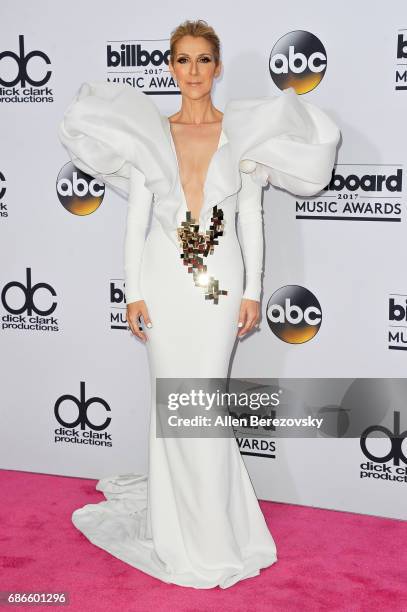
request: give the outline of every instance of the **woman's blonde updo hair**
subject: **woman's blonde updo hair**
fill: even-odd
[[[219,63],[220,59],[220,40],[212,27],[205,21],[200,19],[195,21],[187,20],[182,23],[171,32],[170,45],[170,52],[171,62],[175,58],[176,44],[182,37],[188,35],[196,37],[203,37],[210,43],[214,57],[216,67]]]

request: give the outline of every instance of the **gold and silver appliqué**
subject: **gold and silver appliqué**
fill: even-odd
[[[227,290],[219,289],[219,281],[208,274],[207,267],[204,263],[204,258],[213,253],[215,245],[219,245],[218,237],[223,235],[224,226],[223,215],[223,210],[215,206],[212,208],[211,225],[205,234],[199,232],[199,224],[192,218],[190,210],[186,212],[186,218],[177,229],[178,238],[183,251],[180,256],[183,260],[184,265],[188,267],[188,273],[192,273],[195,285],[205,289],[205,300],[213,300],[213,304],[218,304],[219,295],[227,295]]]

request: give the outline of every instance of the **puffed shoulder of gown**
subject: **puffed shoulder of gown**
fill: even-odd
[[[330,182],[340,131],[334,121],[318,106],[301,98],[290,86],[277,96],[231,100],[226,104],[223,120],[223,129],[227,137],[226,151],[219,153],[218,168],[208,168],[209,193],[212,197],[210,204],[218,203],[241,188],[240,172],[248,173],[256,183],[265,186],[269,183],[297,195],[308,196],[318,193]],[[68,152],[75,166],[94,177],[108,184],[124,195],[129,194],[130,169],[132,165],[143,173],[146,185],[159,201],[170,197],[176,181],[177,165],[168,135],[168,118],[161,114],[150,96],[129,85],[97,81],[83,83],[67,108],[59,125],[58,136]],[[176,218],[167,212],[166,222],[169,227]]]

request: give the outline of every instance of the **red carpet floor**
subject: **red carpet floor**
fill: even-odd
[[[129,612],[137,611],[240,612],[272,611],[277,612],[337,611],[356,612],[388,611],[407,612],[407,523],[402,521],[268,502],[260,503],[277,545],[279,561],[256,577],[247,579],[227,589],[201,590],[168,585],[124,563],[91,544],[71,523],[71,511],[87,503],[95,503],[104,499],[100,492],[95,491],[96,481],[14,471],[1,471],[0,591],[49,592],[67,591],[71,601],[66,607],[26,605],[18,609],[52,609],[94,612],[99,610]]]

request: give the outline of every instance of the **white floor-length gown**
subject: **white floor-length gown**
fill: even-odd
[[[314,195],[330,182],[340,132],[332,119],[315,105],[301,100],[291,87],[278,96],[229,101],[224,112],[221,136],[207,172],[199,226],[191,220],[181,183],[177,156],[168,118],[161,114],[149,96],[126,85],[99,82],[83,83],[64,115],[58,133],[76,167],[101,180],[129,198],[125,243],[125,290],[127,303],[144,298],[154,326],[145,328],[152,387],[148,474],[115,475],[100,479],[96,488],[104,493],[106,501],[86,505],[72,513],[73,523],[90,541],[129,564],[168,583],[199,588],[228,587],[245,578],[252,577],[277,560],[275,543],[268,529],[235,438],[161,438],[156,436],[155,378],[226,378],[236,334],[241,297],[260,300],[263,248],[261,190],[269,182],[299,195]],[[241,250],[235,226],[236,212],[242,241]],[[198,262],[207,266],[207,270],[198,269]],[[151,207],[151,223],[146,237]]]

